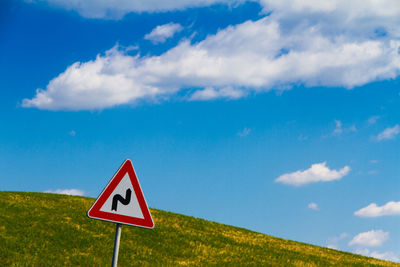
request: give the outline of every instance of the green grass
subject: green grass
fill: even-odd
[[[152,209],[151,211],[156,227],[152,230],[123,225],[118,266],[172,266],[183,265],[202,266],[206,265],[231,266],[245,265],[266,266],[396,266],[400,265],[375,259],[269,236],[244,229],[168,212]],[[108,266],[111,262],[115,229],[115,224],[86,218],[86,213],[95,199],[82,197],[40,193],[12,192],[0,192],[0,266]]]

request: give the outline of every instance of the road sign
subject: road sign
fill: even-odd
[[[144,197],[138,180],[131,161],[127,159],[113,177],[89,210],[87,214],[89,218],[97,219],[124,224],[148,228],[154,228],[154,223]]]

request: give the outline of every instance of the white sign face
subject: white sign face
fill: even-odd
[[[135,172],[131,161],[128,159],[123,164],[108,184],[89,210],[87,214],[89,218],[97,219],[147,228],[154,229],[154,223]]]
[[[144,219],[144,217],[140,207],[135,193],[131,181],[127,172],[121,181],[114,190],[110,196],[103,205],[99,211],[114,213],[122,215]]]

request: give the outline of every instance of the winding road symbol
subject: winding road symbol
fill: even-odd
[[[131,189],[127,189],[125,198],[119,194],[114,195],[113,197],[112,204],[112,210],[117,211],[117,207],[119,201],[120,202],[122,203],[120,204],[127,205],[130,203],[131,199],[131,195],[132,193]]]

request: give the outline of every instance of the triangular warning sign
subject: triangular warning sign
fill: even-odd
[[[138,180],[131,161],[127,159],[113,177],[89,210],[87,214],[89,218],[97,219],[147,228],[154,228],[154,223],[144,197]]]

